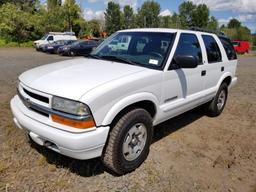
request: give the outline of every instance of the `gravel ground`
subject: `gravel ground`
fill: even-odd
[[[113,175],[106,171],[99,159],[81,161],[68,158],[34,144],[29,144],[26,140],[22,131],[15,128],[12,122],[12,117],[9,107],[9,101],[16,91],[16,80],[18,75],[30,68],[44,64],[73,58],[62,57],[40,53],[30,49],[0,49],[0,191],[103,191],[203,191],[244,192],[256,192],[256,85],[256,57],[240,57],[237,73],[239,82],[230,93],[227,105],[222,115],[217,118],[211,118],[204,116],[200,110],[193,110],[159,125],[155,129],[154,142],[147,160],[142,166],[132,173],[119,177]]]

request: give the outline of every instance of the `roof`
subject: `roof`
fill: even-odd
[[[175,29],[169,28],[139,28],[135,29],[131,29],[121,30],[118,32],[156,32],[173,33],[181,32],[186,33],[193,33],[208,34],[215,35],[217,34],[202,31],[192,30]]]

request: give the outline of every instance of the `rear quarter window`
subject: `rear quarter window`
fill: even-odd
[[[221,62],[222,60],[222,56],[218,45],[213,36],[207,35],[202,35],[202,36],[206,49],[208,61],[208,63],[212,63]]]
[[[235,53],[234,47],[230,40],[227,38],[223,37],[219,37],[220,40],[225,50],[227,56],[229,60],[236,60],[237,58],[236,51]]]

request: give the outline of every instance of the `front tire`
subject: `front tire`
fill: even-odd
[[[71,51],[69,52],[69,56],[73,56],[72,57],[76,56],[75,52]]]
[[[115,172],[116,174],[121,175],[130,172],[134,170],[138,167],[144,162],[148,155],[153,133],[152,119],[149,113],[143,109],[138,108],[130,111],[120,118],[114,126],[110,133],[109,138],[102,156],[102,160],[106,167]]]
[[[227,83],[222,83],[216,95],[212,101],[208,103],[207,103],[205,108],[206,110],[206,114],[211,117],[216,117],[220,115],[224,109],[224,107],[225,107],[228,95],[228,87]]]

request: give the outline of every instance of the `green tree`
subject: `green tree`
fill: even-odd
[[[105,25],[106,31],[110,34],[111,34],[121,29],[122,29],[122,14],[120,10],[120,5],[111,1],[108,4],[105,14]]]
[[[195,27],[206,28],[208,24],[209,18],[209,11],[208,7],[204,4],[201,4],[197,6],[192,12],[191,19],[192,19],[191,21],[191,25]]]
[[[238,28],[231,28],[225,27],[220,30],[223,32],[229,37],[233,40],[243,40],[252,42],[252,40],[251,31],[246,27],[242,26]]]
[[[255,46],[256,48],[256,34],[252,34],[252,40],[253,46]]]
[[[174,26],[173,21],[171,16],[160,16],[160,27],[167,28],[172,28]]]
[[[232,40],[238,40],[238,36],[237,29],[234,28],[230,29],[232,28],[223,27],[225,28],[221,28],[221,32],[225,33],[226,37],[227,36]]]
[[[49,11],[53,10],[57,7],[61,6],[61,2],[63,1],[60,0],[47,0],[47,10]]]
[[[131,7],[128,5],[126,5],[123,10],[123,20],[124,28],[127,29],[133,28],[135,27],[135,23],[134,25],[135,21],[134,12],[132,8],[133,7]]]
[[[1,17],[0,24],[0,32],[1,36],[10,41],[15,41],[19,43],[20,45],[20,43],[25,41],[31,37],[31,32],[33,28],[33,23],[31,19],[33,15],[20,9],[16,6],[14,4],[6,3],[7,4],[3,4],[0,8],[0,19]]]
[[[69,31],[73,31],[74,24],[75,20],[80,19],[81,10],[79,6],[77,5],[75,0],[65,0],[65,2],[63,6],[63,11],[65,22],[66,20],[67,27]],[[76,31],[77,34],[80,31]]]
[[[0,6],[6,3],[10,3],[15,5],[19,8],[24,11],[31,12],[35,12],[36,8],[37,5],[41,3],[40,2],[39,0],[0,0]]]
[[[242,27],[237,28],[238,38],[239,40],[243,40],[252,42],[252,38],[250,29],[244,26],[240,26]]]
[[[44,27],[44,31],[46,32],[55,31],[62,31],[66,30],[66,27],[64,17],[64,12],[63,7],[59,6],[61,7],[57,7],[53,10],[52,10],[46,12],[45,10],[41,10],[42,12],[44,22],[43,23]]]
[[[196,10],[197,6],[195,5],[190,1],[186,1],[181,4],[180,3],[179,10],[180,24],[181,26],[179,27],[184,28],[188,28],[193,26],[193,12]]]
[[[228,28],[237,28],[241,27],[241,22],[234,18],[230,20],[228,24]]]
[[[94,19],[90,21],[89,20],[88,25],[90,30],[90,34],[95,37],[100,37],[101,30],[100,23],[98,20]]]
[[[218,24],[219,26],[217,19],[213,16],[211,16],[207,25],[207,28],[211,30],[218,30]]]
[[[172,16],[172,20],[173,26],[171,27],[176,28],[181,28],[181,21],[180,16],[176,13],[175,12]]]
[[[143,3],[141,7],[138,11],[137,21],[137,25],[140,27],[148,27],[146,28],[155,27],[159,27],[160,21],[159,17],[160,11],[160,7],[159,3],[158,3],[154,1],[147,1]]]

